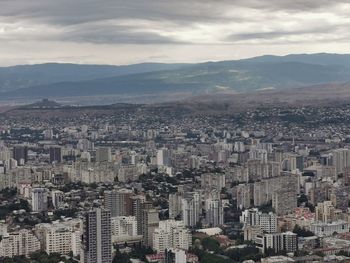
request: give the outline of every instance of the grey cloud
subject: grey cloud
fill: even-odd
[[[255,45],[257,50],[264,45],[284,45],[299,40],[293,44],[307,42],[313,44],[322,39],[323,43],[332,42],[336,45],[338,41],[343,43],[350,42],[349,31],[349,9],[343,9],[338,5],[344,3],[350,4],[349,0],[0,0],[0,36],[1,48],[11,50],[12,54],[2,54],[1,58],[21,56],[16,53],[16,48],[25,57],[27,48],[34,50],[36,55],[46,52],[48,57],[64,57],[69,50],[58,51],[57,46],[75,46],[74,52],[81,56],[102,53],[100,44],[107,44],[108,48],[123,50],[126,62],[132,56],[134,61],[138,59],[135,54],[135,48],[127,45],[146,45],[139,50],[143,59],[151,55],[179,59],[181,53],[199,60],[203,57],[222,57],[232,50],[227,46],[240,44],[249,43]],[[201,45],[217,46],[217,49],[200,49]],[[48,50],[36,50],[41,43]],[[28,39],[30,43],[24,48],[20,48]],[[173,48],[175,52],[168,52],[169,48]],[[322,17],[326,14],[330,14],[330,17]],[[219,46],[224,54],[220,54]],[[301,52],[304,46],[300,45]]]
[[[170,43],[181,43],[181,41],[139,28],[136,32],[132,26],[128,27],[108,24],[110,20],[119,21],[125,19],[133,20],[137,19],[151,21],[158,24],[165,31],[170,30],[164,22],[172,23],[178,27],[201,23],[218,23],[233,22],[240,23],[252,21],[257,22],[255,17],[243,16],[239,13],[225,17],[225,11],[237,7],[244,7],[259,10],[266,16],[273,16],[273,12],[278,10],[292,13],[296,10],[313,10],[332,7],[338,3],[346,2],[347,0],[271,0],[267,1],[263,0],[179,0],[175,1],[169,0],[79,0],[37,0],[33,1],[23,0],[0,0],[0,16],[4,21],[13,22],[22,20],[28,23],[44,24],[48,27],[55,27],[61,29],[64,34],[51,36],[43,34],[43,38],[48,39],[52,38],[71,41],[95,43],[138,43],[142,44],[153,43],[165,44]],[[267,33],[261,32],[227,36],[227,40],[250,39],[275,38],[287,34],[291,36],[292,32],[273,32]],[[274,21],[260,21],[269,23]]]
[[[65,25],[76,24],[109,19],[121,19],[125,18],[134,19],[165,20],[183,23],[197,21],[218,21],[227,19],[234,20],[236,17],[225,18],[222,14],[227,8],[242,7],[246,7],[256,9],[263,11],[276,10],[283,10],[287,11],[296,10],[309,10],[333,6],[338,3],[346,3],[347,0],[262,0],[179,0],[175,1],[169,0],[97,0],[37,0],[33,1],[23,0],[1,0],[0,16],[19,18],[36,19],[50,23]],[[239,21],[240,16],[237,14]]]
[[[133,26],[128,26],[108,25],[108,23],[102,26],[91,25],[80,27],[75,28],[63,33],[62,36],[59,36],[60,39],[75,42],[84,42],[100,44],[132,44],[136,43],[141,44],[181,44],[182,42],[176,40],[169,37],[165,37],[157,34],[148,32],[136,31]]]
[[[343,24],[341,25],[326,25],[314,27],[310,26],[309,28],[302,30],[279,30],[264,32],[254,32],[234,34],[229,35],[226,39],[228,41],[235,41],[254,40],[261,39],[272,40],[285,37],[296,36],[316,34],[335,34],[340,27],[349,28],[350,24]]]

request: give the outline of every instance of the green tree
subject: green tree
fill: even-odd
[[[202,245],[205,250],[212,251],[216,253],[220,250],[220,245],[218,241],[212,238],[208,237],[206,238],[204,238],[201,243],[202,243]]]
[[[297,234],[298,236],[305,237],[314,236],[314,233],[304,228],[302,228],[298,225],[296,224],[293,230],[293,233]]]

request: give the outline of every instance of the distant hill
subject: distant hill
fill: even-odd
[[[43,100],[36,102],[35,103],[23,106],[25,108],[30,108],[28,109],[37,108],[43,109],[50,108],[58,108],[62,106],[62,105],[54,101],[49,100],[47,99],[43,99]]]
[[[67,64],[53,63],[45,63],[47,64],[23,65],[8,67],[0,67],[0,91],[11,91],[17,89],[25,88],[33,86],[48,84],[67,81],[79,81],[116,76],[148,72],[154,71],[175,69],[186,66],[186,64],[173,64],[151,63],[146,63],[122,66],[102,65]]]
[[[150,63],[119,67],[115,66],[80,65],[64,64],[47,64],[31,66],[23,66],[7,68],[0,68],[0,76],[3,69],[11,72],[14,79],[26,80],[24,87],[16,86],[16,88],[3,87],[4,92],[0,93],[0,99],[30,98],[34,99],[72,97],[123,96],[138,96],[138,102],[142,102],[142,96],[155,96],[159,102],[164,97],[174,95],[174,99],[181,99],[181,94],[195,96],[206,94],[228,93],[228,94],[249,92],[261,90],[282,90],[307,86],[334,83],[341,83],[350,81],[350,55],[330,54],[298,54],[285,56],[264,56],[248,59],[232,61],[209,62],[194,64],[154,64]],[[12,82],[0,77],[0,84]],[[27,84],[39,82],[35,85]]]
[[[328,65],[339,65],[347,67],[350,67],[350,54],[341,54],[321,53],[315,54],[292,54],[284,56],[276,56],[268,55],[257,57],[250,59],[246,59],[246,61],[259,62],[291,62],[291,61],[311,64]]]

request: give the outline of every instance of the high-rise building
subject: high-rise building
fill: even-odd
[[[169,220],[159,221],[159,227],[154,230],[153,237],[153,249],[158,252],[162,252],[166,249],[173,248],[178,248],[188,250],[192,243],[192,236],[189,230],[187,229],[182,221]]]
[[[50,163],[61,163],[62,161],[62,148],[58,146],[52,146],[52,148],[51,146],[49,150],[50,158]]]
[[[96,149],[96,162],[111,162],[112,160],[111,148],[107,147],[99,147],[101,148]]]
[[[298,170],[302,172],[304,169],[304,156],[300,155],[299,154],[296,158],[296,167]]]
[[[32,211],[35,212],[42,212],[47,211],[48,207],[48,194],[47,189],[43,188],[33,188],[32,191]]]
[[[339,174],[344,172],[344,168],[349,167],[350,165],[350,149],[346,148],[341,148],[343,149],[337,149],[332,151],[330,155],[332,165],[335,166],[336,172],[336,174]]]
[[[248,184],[247,183],[243,184],[240,184],[236,186],[236,190],[237,208],[243,209],[244,208],[250,208],[252,205],[252,199],[254,199],[253,192],[254,194],[254,188],[252,184]]]
[[[293,213],[295,209],[297,206],[297,195],[295,190],[291,189],[281,189],[274,192],[272,198],[272,205],[277,215],[284,215],[288,214]]]
[[[83,241],[83,251],[84,251],[81,262],[86,263],[110,263],[112,260],[111,222],[111,211],[98,208],[94,208],[96,209],[86,212],[84,218]]]
[[[213,173],[206,173],[201,175],[201,184],[202,188],[215,188],[220,190],[225,187],[225,174]]]
[[[145,208],[144,210],[143,208],[142,221],[142,228],[143,242],[145,246],[153,247],[153,234],[156,228],[158,228],[159,224],[159,211],[153,208]]]
[[[0,257],[8,257],[12,258],[12,257],[21,255],[28,256],[33,253],[40,250],[40,242],[36,236],[30,230],[22,229],[16,232],[12,232],[3,236],[0,242]]]
[[[160,166],[171,166],[171,160],[170,151],[168,149],[164,148],[163,149],[159,149],[157,152],[157,165]]]
[[[14,146],[13,151],[13,158],[17,161],[18,165],[24,165],[28,160],[28,150],[27,146],[17,145],[19,146]]]
[[[287,252],[287,253],[296,251],[298,247],[298,241],[297,234],[290,232],[287,232],[283,233],[270,233],[259,235],[255,238],[255,242],[258,249],[260,249],[262,253],[266,253],[269,249],[273,250],[276,253],[283,251]]]
[[[130,241],[134,241],[142,236],[138,235],[137,226],[137,221],[135,216],[121,216],[117,217],[112,217],[111,219],[112,239],[113,243],[124,243]]]
[[[142,172],[139,172],[139,166],[135,165],[122,165],[118,170],[118,181],[121,182],[127,182],[136,180],[141,173],[142,175]]]
[[[169,194],[169,217],[170,219],[174,219],[179,215],[181,214],[181,203],[182,197],[180,193],[173,193]]]
[[[186,197],[182,199],[182,221],[183,219],[185,225],[190,227],[194,227],[200,221],[201,207],[200,195],[196,192],[191,192],[193,193],[187,193]]]
[[[266,233],[273,233],[277,232],[277,215],[271,212],[267,213],[263,213],[256,208],[254,208],[247,210],[243,211],[241,216],[240,218],[240,222],[243,223],[245,228],[251,226],[258,226],[261,230],[262,231]]]
[[[224,224],[224,214],[222,202],[220,199],[208,199],[205,201],[206,219],[206,224],[212,227],[216,227]]]
[[[331,223],[333,221],[338,221],[335,219],[337,219],[335,215],[336,210],[331,201],[326,201],[322,203],[318,203],[316,207],[315,208],[315,220],[321,222],[327,223]]]
[[[123,216],[128,216],[132,215],[132,205],[133,203],[132,198],[133,194],[132,190],[126,189],[114,189],[111,191],[105,191],[104,194],[104,207],[109,210],[111,211],[111,215],[112,217]]]
[[[145,200],[145,196],[139,195],[135,196],[133,196],[131,197],[132,201],[132,215],[135,216],[137,224],[137,233],[138,235],[142,235],[142,221],[143,211]]]
[[[64,255],[68,255],[72,250],[72,230],[64,226],[55,225],[48,228],[46,234],[45,241],[46,239],[46,245],[45,250],[48,254],[55,253],[59,253]]]
[[[64,200],[65,196],[63,192],[58,190],[54,190],[51,192],[52,204],[55,209],[57,209],[62,208],[64,205]]]
[[[53,253],[57,253],[67,255],[71,252],[75,255],[80,255],[81,249],[82,222],[82,220],[78,219],[71,219],[62,222],[46,223],[37,224],[35,227],[35,235],[40,239],[42,249],[46,251],[49,254]]]

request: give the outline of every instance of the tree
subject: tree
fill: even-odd
[[[296,224],[293,230],[293,233],[297,234],[299,236],[303,237],[307,237],[314,236],[314,233],[304,228],[302,228],[298,225]]]
[[[215,255],[208,253],[206,253],[202,258],[201,263],[232,263],[232,260],[218,256],[219,255]]]
[[[259,249],[252,245],[251,245],[246,246],[246,247],[238,249],[239,248],[233,249],[231,249],[225,252],[226,257],[227,256],[236,262],[241,262],[245,260],[249,260],[260,261],[261,257],[261,255]]]
[[[204,238],[201,243],[202,243],[202,245],[205,250],[212,251],[216,253],[219,251],[220,247],[220,245],[218,241],[212,238],[208,237],[206,238]]]
[[[118,248],[116,251],[116,254],[112,262],[113,263],[130,263],[131,261],[130,262],[130,257],[125,253],[121,253]]]

